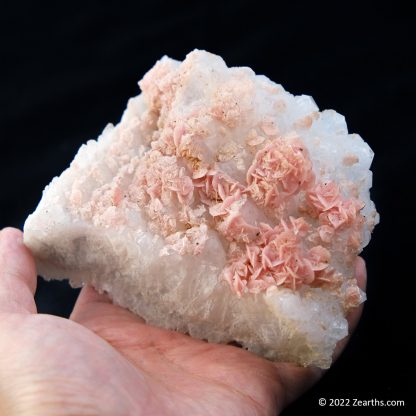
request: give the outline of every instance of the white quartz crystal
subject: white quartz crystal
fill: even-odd
[[[347,311],[364,300],[365,296],[357,287],[353,274],[354,259],[367,243],[378,216],[370,199],[372,151],[359,135],[348,133],[344,117],[332,110],[320,111],[310,96],[294,96],[264,76],[256,76],[250,68],[227,68],[221,57],[195,49],[181,63],[164,56],[139,83],[143,93],[131,99],[119,124],[107,126],[99,138],[82,146],[68,169],[48,185],[36,210],[25,222],[24,241],[35,255],[39,273],[47,279],[70,279],[71,285],[91,284],[98,290],[107,292],[114,302],[143,317],[148,323],[183,332],[216,343],[236,341],[249,350],[270,359],[328,368],[336,343],[348,334]],[[260,240],[269,229],[275,229],[281,245],[285,226],[295,242],[284,254],[276,242],[269,266],[252,266],[245,256],[246,251],[260,246],[259,265],[270,251]],[[300,217],[305,231],[298,234],[291,222]],[[295,257],[305,266],[302,270],[289,266]],[[300,165],[294,171],[291,164],[295,157]],[[268,166],[274,148],[278,156]],[[246,268],[238,276],[237,265]],[[256,179],[264,173],[266,179]]]

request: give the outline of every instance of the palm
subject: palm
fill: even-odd
[[[10,313],[4,308],[0,290],[0,345],[0,387],[5,374],[21,375],[23,370],[22,381],[17,376],[11,386],[9,396],[12,403],[18,402],[18,395],[12,387],[27,380],[26,369],[30,368],[32,394],[46,398],[41,392],[47,392],[47,405],[40,403],[39,414],[48,415],[41,406],[49,406],[50,414],[54,414],[53,406],[62,407],[62,402],[75,414],[98,414],[102,415],[171,414],[186,414],[273,415],[302,391],[319,378],[321,374],[320,370],[300,368],[289,364],[269,362],[243,350],[232,346],[210,344],[178,333],[149,326],[129,312],[110,303],[106,296],[98,295],[92,288],[84,288],[69,320],[46,315],[29,314],[33,297],[20,303],[25,310],[14,310]],[[25,251],[26,261],[31,262],[30,254]],[[2,393],[0,388],[0,410]]]
[[[9,371],[19,374],[19,368],[30,366],[41,376],[35,380],[50,396],[49,401],[58,405],[64,398],[61,394],[71,392],[71,405],[79,412],[84,408],[99,409],[99,414],[136,414],[146,406],[146,414],[228,414],[232,415],[259,414],[275,414],[282,391],[285,387],[280,379],[276,366],[245,351],[231,346],[215,345],[193,339],[185,335],[148,326],[127,311],[109,303],[90,289],[86,289],[82,295],[71,318],[79,323],[48,315],[2,314],[1,327],[2,342],[1,355],[14,363]],[[310,370],[301,369],[307,378]],[[85,401],[86,386],[88,393]]]

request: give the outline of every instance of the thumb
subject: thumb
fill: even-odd
[[[30,250],[23,244],[23,234],[20,230],[13,228],[6,228],[0,231],[0,313],[36,313],[36,307],[34,299],[34,295],[36,288],[37,278],[35,262]]]

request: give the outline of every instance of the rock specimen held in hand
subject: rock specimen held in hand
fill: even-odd
[[[372,178],[370,169],[373,153],[360,136],[348,133],[344,117],[332,110],[320,111],[311,96],[292,96],[279,85],[245,67],[227,68],[221,57],[195,49],[182,63],[164,56],[139,82],[142,93],[130,100],[119,124],[107,126],[99,138],[82,146],[69,168],[47,186],[36,210],[25,222],[24,241],[35,255],[39,273],[47,279],[69,279],[72,285],[90,284],[99,291],[108,293],[113,301],[141,316],[150,324],[179,331],[216,343],[238,342],[245,348],[266,358],[325,368],[330,366],[335,344],[349,333],[345,314],[366,299],[354,277],[354,263],[358,254],[367,243],[378,216],[369,195]]]

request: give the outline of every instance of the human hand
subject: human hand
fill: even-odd
[[[146,325],[143,320],[126,310],[112,304],[108,298],[89,287],[83,287],[69,320],[49,315],[37,314],[34,296],[36,285],[36,271],[33,257],[22,241],[22,234],[19,230],[7,228],[0,231],[0,415],[43,415],[103,415],[275,415],[308,388],[318,381],[324,372],[320,369],[299,367],[289,363],[273,363],[234,346],[213,344],[194,339],[186,335]],[[361,288],[365,288],[366,274],[364,261],[360,258],[357,262],[356,276]],[[348,319],[351,333],[357,324],[361,314],[362,306],[352,311]],[[349,336],[338,344],[334,356],[335,360],[348,341]]]

